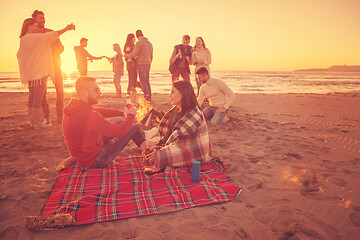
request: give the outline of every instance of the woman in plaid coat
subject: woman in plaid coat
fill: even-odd
[[[161,137],[160,141],[151,149],[152,151],[146,157],[148,164],[153,162],[154,164],[145,168],[145,172],[150,174],[162,170],[167,166],[176,167],[191,166],[192,162],[196,160],[202,163],[208,162],[212,159],[211,154],[211,149],[208,130],[206,121],[202,111],[200,109],[191,83],[187,81],[177,81],[174,82],[171,90],[170,99],[174,107],[166,113],[160,122],[158,129]]]

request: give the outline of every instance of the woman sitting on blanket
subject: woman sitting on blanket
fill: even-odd
[[[174,107],[166,113],[160,122],[158,128],[161,138],[157,144],[150,148],[150,152],[145,156],[146,162],[145,173],[152,174],[164,170],[167,166],[174,167],[191,166],[193,161],[198,161],[202,163],[209,162],[212,158],[207,124],[202,111],[200,109],[191,83],[187,81],[174,81],[171,91],[170,99]]]

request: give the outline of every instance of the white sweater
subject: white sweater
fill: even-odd
[[[43,33],[31,33],[27,34],[20,39],[20,45],[19,49],[17,53],[17,57],[19,65],[20,76],[22,84],[27,85],[29,81],[35,81],[49,75],[54,79],[54,72],[52,54],[52,50],[51,45],[57,40],[59,36],[55,30],[51,32]]]
[[[235,98],[235,94],[234,93],[222,80],[210,77],[206,83],[201,85],[198,98],[197,98],[199,106],[201,106],[203,102],[204,98],[209,98],[210,102],[210,106],[219,107],[219,108],[223,107],[227,109],[230,107],[233,102]]]

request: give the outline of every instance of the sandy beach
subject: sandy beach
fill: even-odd
[[[221,157],[222,161],[231,165],[226,173],[244,191],[231,202],[194,208],[176,212],[72,227],[50,231],[29,231],[24,225],[24,216],[39,216],[60,173],[55,170],[58,163],[69,156],[62,133],[61,125],[53,125],[50,129],[34,130],[29,128],[26,109],[27,93],[0,93],[2,101],[0,116],[0,146],[0,239],[159,239],[337,239],[360,240],[360,94],[237,94],[235,102],[229,112],[230,121],[220,126],[210,126],[209,129],[214,155]],[[98,106],[121,109],[125,104],[125,100],[112,98],[111,94],[103,94]],[[166,111],[171,107],[168,96],[163,94],[153,94],[153,107]],[[56,119],[55,110],[56,97],[54,93],[48,93],[52,121]],[[120,155],[139,155],[139,151],[132,142]],[[66,104],[74,94],[67,92],[64,99]]]

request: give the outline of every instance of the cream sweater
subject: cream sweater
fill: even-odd
[[[29,81],[35,81],[49,75],[54,79],[54,71],[52,54],[52,50],[51,46],[59,37],[56,31],[44,33],[32,33],[27,34],[20,39],[20,45],[19,49],[17,53],[17,57],[19,65],[20,76],[22,84],[27,85]]]
[[[196,71],[200,68],[203,67],[207,68],[209,74],[210,76],[210,70],[209,66],[211,63],[211,55],[210,51],[206,48],[199,48],[201,49],[196,49],[196,50],[192,52],[192,62],[194,66],[195,64],[195,73],[196,75]],[[200,60],[203,60],[204,62],[203,64],[199,64],[196,62]]]
[[[210,77],[206,83],[201,85],[198,98],[197,99],[200,107],[204,100],[204,98],[209,98],[210,104],[210,106],[219,107],[219,108],[223,107],[227,109],[230,107],[233,102],[235,98],[235,94],[234,93],[222,80]]]

